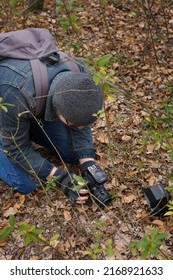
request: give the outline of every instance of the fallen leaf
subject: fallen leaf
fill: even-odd
[[[39,260],[39,257],[37,256],[31,256],[30,260]]]
[[[0,247],[5,247],[7,243],[7,240],[3,241],[0,241]]]
[[[68,237],[68,242],[70,243],[70,247],[74,248],[76,244],[76,239],[73,233],[72,235]]]
[[[157,225],[162,227],[164,224],[164,222],[162,221],[157,219],[157,220],[152,221],[152,224]]]
[[[121,139],[123,139],[121,140],[127,142],[131,140],[131,136],[127,135],[123,135]]]
[[[64,213],[64,217],[66,221],[70,221],[72,219],[71,215],[69,211],[65,210]]]
[[[5,210],[9,208],[13,203],[13,201],[12,200],[8,200],[4,205],[3,203],[2,209]]]
[[[136,200],[136,196],[132,194],[129,195],[125,195],[127,196],[123,195],[123,199],[125,203],[129,203],[135,200]]]
[[[170,225],[169,230],[172,231],[173,231],[173,225]]]
[[[4,227],[5,226],[9,225],[9,224],[8,220],[4,219],[5,220],[0,220],[0,228]]]
[[[150,187],[154,185],[156,182],[156,178],[154,173],[151,172],[145,175],[145,179],[146,179]]]
[[[99,133],[98,137],[96,138],[102,143],[108,144],[108,139],[106,135],[102,133]]]
[[[149,214],[145,211],[137,211],[136,217],[137,219],[144,218]]]
[[[121,231],[124,232],[129,232],[129,228],[124,224],[123,223],[120,227]]]
[[[4,212],[3,216],[8,217],[11,215],[14,215],[18,212],[15,208],[11,207],[9,209]]]
[[[114,123],[115,119],[115,112],[114,111],[108,114],[108,122],[112,124]]]
[[[121,241],[120,239],[117,244],[115,246],[116,250],[120,252],[125,250],[126,249],[126,245],[123,240]]]
[[[56,248],[59,253],[65,255],[66,253],[66,248],[64,244],[60,243],[56,245],[58,246]]]
[[[79,220],[81,225],[83,226],[87,225],[87,223],[86,219],[84,215],[79,215]]]
[[[147,154],[149,154],[153,153],[153,152],[155,148],[154,144],[148,144],[146,148],[147,150]]]

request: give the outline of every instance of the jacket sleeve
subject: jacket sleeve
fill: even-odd
[[[54,165],[50,162],[42,157],[38,152],[34,151],[31,145],[29,140],[30,120],[32,116],[29,110],[29,107],[26,100],[22,94],[20,90],[11,86],[7,88],[6,93],[3,93],[3,103],[11,104],[11,106],[7,105],[8,111],[6,112],[0,110],[1,125],[1,129],[3,142],[3,147],[4,151],[11,160],[16,163],[20,166],[25,170],[38,177],[43,178],[47,177]]]

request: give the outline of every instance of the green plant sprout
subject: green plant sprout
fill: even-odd
[[[1,109],[6,112],[8,112],[8,110],[7,106],[15,106],[13,104],[7,103],[3,103],[3,100],[1,96],[0,99],[0,109]]]
[[[136,254],[138,251],[141,255],[141,259],[147,259],[147,257],[156,257],[158,253],[158,251],[164,239],[166,238],[167,234],[166,232],[161,233],[159,228],[152,228],[149,234],[145,234],[139,241],[131,241],[130,246],[131,244],[131,249],[133,254]]]

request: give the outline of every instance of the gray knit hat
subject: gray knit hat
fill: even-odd
[[[58,74],[56,78],[56,84],[57,86],[54,92],[52,100],[54,108],[58,112],[66,119],[73,124],[78,126],[81,125],[87,125],[93,123],[97,117],[92,115],[97,113],[102,107],[103,99],[103,95],[100,87],[96,85],[89,74],[83,73],[77,73],[68,71]]]

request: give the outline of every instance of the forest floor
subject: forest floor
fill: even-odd
[[[139,8],[136,1],[114,1],[114,5],[108,0],[106,6],[101,7],[99,1],[77,1],[82,11],[75,11],[69,6],[71,13],[77,14],[78,19],[75,24],[81,28],[74,29],[69,27],[67,31],[63,32],[58,19],[65,19],[65,13],[61,10],[59,14],[55,14],[55,8],[50,5],[50,1],[46,1],[44,10],[38,14],[28,14],[24,21],[24,15],[14,17],[14,29],[20,29],[26,27],[41,27],[48,28],[56,38],[59,48],[74,54],[88,59],[89,64],[96,63],[96,59],[108,54],[113,54],[106,70],[111,81],[114,85],[111,95],[105,102],[106,117],[102,116],[92,128],[97,160],[100,165],[108,172],[109,180],[104,184],[113,197],[112,203],[107,207],[101,209],[95,201],[91,205],[77,206],[71,205],[61,191],[57,189],[51,189],[46,193],[41,189],[29,195],[22,195],[11,190],[4,182],[0,181],[0,229],[8,225],[8,219],[10,215],[15,215],[16,225],[24,222],[43,230],[42,238],[36,239],[25,246],[24,241],[24,233],[16,229],[6,240],[0,243],[0,259],[16,260],[21,259],[73,259],[140,259],[142,252],[148,244],[144,244],[136,252],[132,252],[130,244],[132,240],[138,241],[147,234],[151,237],[153,228],[159,234],[166,232],[167,234],[154,257],[150,251],[146,257],[150,259],[169,259],[173,257],[173,216],[150,216],[144,194],[143,187],[151,187],[160,183],[166,186],[172,186],[171,176],[173,172],[173,167],[171,155],[167,145],[172,143],[168,123],[162,121],[163,113],[162,108],[170,109],[172,75],[173,71],[172,51],[173,41],[173,9],[170,5],[171,1],[165,1],[165,7],[161,6],[162,1],[157,0],[150,9]],[[40,147],[40,152],[56,163],[56,156],[49,153]],[[6,19],[2,19],[1,31],[12,30]],[[167,132],[167,136],[163,135],[163,129]],[[156,243],[156,235],[151,242]]]

